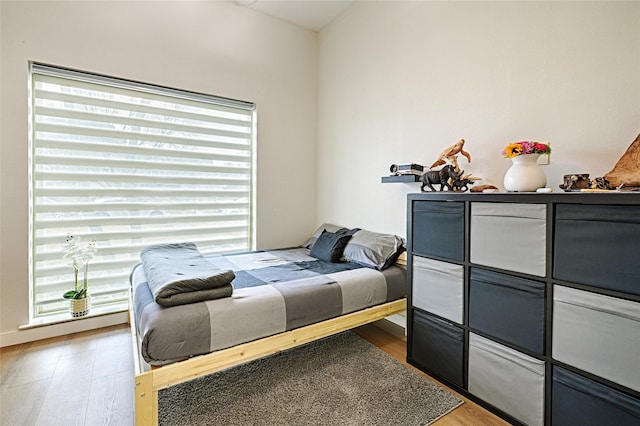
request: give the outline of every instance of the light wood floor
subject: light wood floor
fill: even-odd
[[[0,426],[26,426],[31,425],[54,426],[85,425],[90,426],[107,425],[122,426],[133,425],[133,359],[128,326],[124,325],[14,346],[0,349]],[[436,426],[463,425],[506,425],[506,423],[477,405],[465,399],[464,404],[435,423]],[[373,325],[357,328],[357,333],[403,363],[406,356],[406,340],[396,333],[390,333]]]

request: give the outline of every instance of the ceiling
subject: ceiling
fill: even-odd
[[[248,7],[266,14],[289,22],[310,30],[319,31],[349,7],[354,0],[235,0],[236,5]]]

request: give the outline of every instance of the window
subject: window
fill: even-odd
[[[96,240],[97,253],[89,266],[89,292],[92,298],[92,313],[126,311],[130,270],[139,260],[139,252],[144,247],[156,243],[194,241],[203,254],[250,250],[253,246],[253,213],[255,108],[252,104],[37,64],[31,64],[31,164],[30,223],[32,306],[32,321],[68,312],[68,303],[61,295],[75,284],[73,270],[63,259],[62,247],[68,234],[81,237],[81,244]]]

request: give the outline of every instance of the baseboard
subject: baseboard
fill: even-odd
[[[406,320],[405,316],[400,314],[396,314],[377,321],[373,324],[388,333],[398,337],[402,338],[406,336]]]
[[[386,318],[386,320],[404,329],[406,329],[406,312],[403,312],[398,314],[392,315]]]
[[[0,347],[10,346],[65,335],[80,332],[92,330],[110,326],[128,323],[128,312],[122,312],[113,314],[103,315],[54,324],[46,325],[35,327],[0,333]]]

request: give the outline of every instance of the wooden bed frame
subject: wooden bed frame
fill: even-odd
[[[345,331],[405,311],[407,303],[405,298],[375,306],[306,326],[207,354],[155,368],[149,368],[142,358],[138,342],[134,315],[130,296],[130,323],[134,357],[135,379],[135,426],[156,426],[158,422],[158,393],[162,389],[231,367]],[[404,255],[397,263],[406,265]]]

